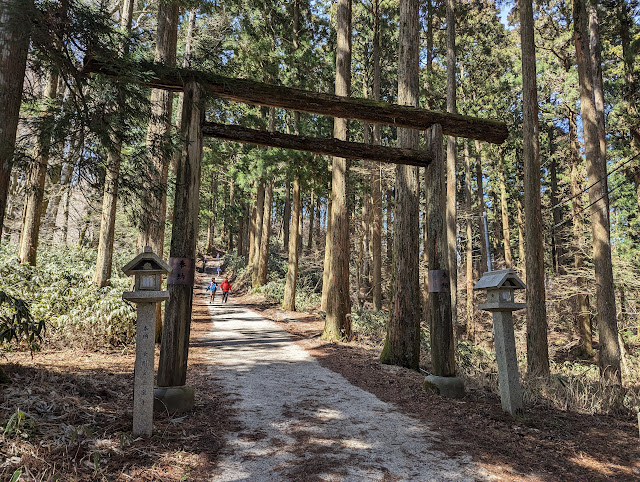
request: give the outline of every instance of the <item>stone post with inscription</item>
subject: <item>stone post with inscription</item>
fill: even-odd
[[[169,292],[161,290],[162,275],[171,273],[172,269],[147,246],[142,253],[135,258],[122,269],[125,274],[134,276],[134,284],[133,291],[123,293],[123,299],[133,302],[137,305],[136,340],[136,355],[134,373],[134,395],[133,428],[132,432],[134,436],[144,435],[151,436],[153,427],[154,379],[154,337],[156,304],[165,300],[169,299]]]

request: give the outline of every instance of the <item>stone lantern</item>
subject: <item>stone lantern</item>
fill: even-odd
[[[133,291],[123,292],[123,299],[137,304],[136,341],[136,352],[134,386],[133,436],[151,435],[153,426],[154,367],[155,323],[156,303],[169,299],[169,291],[161,291],[162,276],[172,273],[172,268],[158,256],[147,246],[144,251],[125,266],[122,270],[126,275],[134,275],[134,282]]]
[[[151,247],[146,246],[145,250],[121,269],[127,276],[134,276],[134,282],[133,291],[123,293],[123,298],[134,303],[153,303],[163,301],[169,299],[169,292],[161,290],[162,276],[170,274],[173,269],[158,256],[152,252]]]
[[[493,316],[494,343],[498,368],[500,396],[502,408],[512,415],[522,411],[522,391],[519,378],[512,312],[526,307],[525,303],[516,303],[514,299],[515,289],[525,289],[525,285],[512,269],[485,272],[482,277],[474,287],[474,290],[487,289],[487,302],[479,305],[479,309],[491,312]]]

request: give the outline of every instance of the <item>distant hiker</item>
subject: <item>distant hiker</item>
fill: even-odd
[[[212,280],[208,286],[206,290],[211,292],[210,298],[210,302],[213,303],[214,301],[215,294],[216,292],[218,287],[216,283],[215,278],[212,278]]]
[[[231,289],[231,285],[227,278],[225,278],[223,282],[219,285],[222,291],[222,300],[225,304],[226,303],[228,298],[228,295]]]
[[[206,269],[206,265],[207,261],[206,255],[203,259],[202,268],[202,273],[205,273]]]
[[[221,268],[218,264],[216,271],[217,271],[217,275],[219,276],[221,271]]]

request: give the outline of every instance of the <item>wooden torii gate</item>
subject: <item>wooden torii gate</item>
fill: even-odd
[[[381,161],[425,167],[429,169],[427,192],[428,228],[428,269],[430,273],[449,271],[445,220],[444,214],[436,207],[445,205],[443,134],[501,144],[508,135],[506,124],[500,121],[446,113],[364,99],[349,98],[222,76],[207,72],[169,67],[154,63],[138,63],[125,70],[119,65],[87,59],[82,73],[99,73],[155,88],[185,92],[181,117],[181,135],[185,142],[176,169],[177,177],[169,263],[175,270],[168,282],[169,299],[166,306],[157,382],[160,387],[184,386],[186,378],[199,207],[199,194],[203,135],[232,141],[308,151],[340,157]],[[204,122],[201,100],[205,92],[233,101],[312,113],[427,131],[427,149],[421,150],[377,146],[360,143],[260,131],[239,126]],[[432,355],[435,373],[452,361],[454,347],[449,292],[430,285],[430,308],[428,313],[432,334]],[[130,72],[145,72],[135,78]],[[435,284],[439,281],[434,276],[429,282]]]

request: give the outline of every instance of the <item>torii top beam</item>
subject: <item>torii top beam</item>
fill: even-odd
[[[206,90],[221,98],[246,103],[286,109],[381,124],[424,130],[435,124],[440,124],[445,135],[475,139],[500,145],[508,136],[507,125],[501,121],[427,110],[414,107],[386,103],[368,99],[351,98],[268,84],[251,80],[226,77],[212,73],[187,69],[173,68],[150,62],[132,63],[130,69],[123,67],[122,63],[110,63],[86,58],[83,73],[99,73],[124,79],[129,78],[133,82],[155,88],[176,91],[182,91],[187,80],[195,80]],[[141,72],[136,78],[132,73]]]

